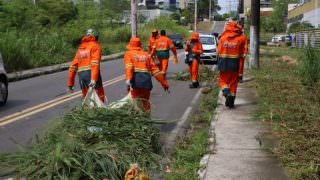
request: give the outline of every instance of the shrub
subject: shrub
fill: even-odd
[[[298,69],[299,74],[301,78],[302,83],[305,85],[310,86],[314,86],[320,79],[320,60],[319,62],[320,57],[320,53],[314,49],[310,47],[307,47],[305,51],[305,55],[302,59],[301,64]]]

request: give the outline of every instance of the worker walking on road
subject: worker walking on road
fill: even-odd
[[[159,38],[158,30],[157,29],[153,29],[152,32],[152,34],[150,38],[149,37],[148,52],[150,55],[152,52],[153,47],[154,49],[154,45],[155,41]]]
[[[225,105],[233,109],[236,96],[238,81],[240,58],[243,57],[245,44],[244,40],[241,37],[242,33],[241,30],[235,21],[230,21],[227,25],[220,39],[218,46],[218,68],[220,71],[220,87],[222,90],[223,95],[226,99]]]
[[[239,26],[241,29],[241,33],[242,33],[240,37],[241,37],[243,42],[244,42],[243,54],[240,58],[239,71],[239,75],[238,80],[241,84],[243,81],[243,75],[244,69],[245,59],[248,53],[248,40],[243,31],[243,26],[239,25]]]
[[[200,55],[203,53],[203,49],[202,44],[201,44],[199,35],[197,32],[193,32],[190,39],[189,40],[185,49],[186,53],[186,64],[190,65],[189,66],[189,70],[192,83],[189,87],[192,88],[198,88],[199,86],[198,76],[199,72]]]
[[[174,56],[173,62],[178,64],[177,53],[176,49],[171,39],[166,36],[166,32],[165,30],[161,30],[160,33],[160,37],[155,41],[154,46],[152,53],[151,52],[152,57],[156,58],[157,59],[155,60],[160,62],[155,64],[158,65],[160,70],[163,72],[164,76],[166,76],[167,71],[168,67],[168,63],[170,55],[170,48]]]
[[[75,76],[78,71],[80,86],[82,91],[83,99],[86,95],[89,87],[95,88],[98,95],[100,99],[104,102],[105,98],[100,71],[101,53],[101,48],[98,42],[98,34],[94,29],[89,29],[86,34],[82,39],[81,43],[69,69],[68,75],[68,79],[67,86],[71,92],[75,83]]]
[[[150,113],[151,107],[149,100],[151,91],[153,87],[151,78],[153,76],[160,82],[166,92],[170,89],[168,83],[164,77],[162,72],[159,69],[154,63],[148,53],[142,50],[141,46],[141,42],[139,38],[132,37],[127,47],[127,51],[124,56],[124,60],[126,76],[126,84],[130,87],[131,91],[132,98],[138,102],[138,107],[145,112]]]

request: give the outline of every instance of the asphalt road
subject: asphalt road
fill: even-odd
[[[44,133],[46,129],[50,127],[50,124],[56,121],[66,113],[81,103],[81,98],[75,93],[71,96],[66,93],[66,87],[67,71],[64,71],[15,82],[9,84],[9,97],[7,105],[0,108],[0,152],[11,152],[16,150],[20,146],[29,146],[34,142],[35,136]],[[170,121],[177,120],[182,117],[186,109],[192,100],[198,89],[188,89],[189,82],[185,82],[169,80],[171,94],[165,93],[160,85],[154,79],[154,88],[151,95],[152,109],[152,116]],[[122,98],[126,95],[126,86],[124,80],[124,67],[122,58],[116,60],[102,63],[101,67],[101,71],[103,82],[107,81],[105,88],[105,94],[107,95],[109,102],[113,102]],[[169,77],[176,72],[186,69],[187,67],[183,62],[183,53],[179,53],[180,64],[169,64],[168,75]],[[164,133],[169,133],[176,126],[176,122],[161,128]],[[1,120],[9,116],[11,120],[1,124]],[[76,84],[76,90],[79,90],[79,86]],[[16,117],[11,117],[14,115],[19,115]]]
[[[221,34],[223,32],[224,28],[226,22],[224,21],[215,21],[214,26],[212,32]]]

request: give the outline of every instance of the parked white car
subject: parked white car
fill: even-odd
[[[203,63],[217,64],[217,40],[215,36],[206,34],[200,34],[200,40],[202,44],[203,48],[203,54],[201,54],[200,59],[205,62]]]
[[[7,74],[5,70],[3,60],[0,52],[0,106],[2,106],[6,104],[8,96],[8,81]]]
[[[276,35],[272,37],[272,42],[275,43],[284,42],[285,41],[286,35]]]

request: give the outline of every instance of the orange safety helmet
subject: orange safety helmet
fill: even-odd
[[[200,33],[194,32],[193,32],[191,36],[190,40],[199,40],[200,39],[199,34]]]
[[[130,40],[129,44],[127,45],[127,49],[130,50],[141,50],[141,43],[140,39],[136,37],[132,37]]]

